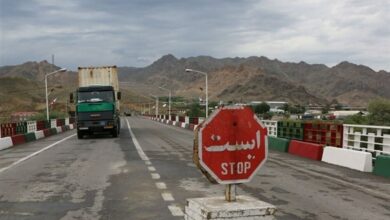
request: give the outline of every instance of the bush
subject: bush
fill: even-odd
[[[389,125],[390,127],[390,100],[384,99],[377,99],[370,102],[368,108],[369,113],[368,118],[370,124],[381,125]]]

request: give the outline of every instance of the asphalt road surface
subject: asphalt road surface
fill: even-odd
[[[183,211],[187,198],[223,196],[224,186],[210,184],[195,167],[192,161],[193,132],[170,126],[146,119],[135,117],[122,118],[121,134],[119,138],[113,138],[107,135],[95,136],[78,141],[75,132],[71,131],[6,150],[0,151],[0,219],[135,219],[183,219]],[[271,151],[267,162],[250,183],[238,185],[238,195],[249,195],[270,203],[278,208],[276,215],[277,219],[351,219],[390,220],[390,180],[369,174],[305,159],[282,153]]]

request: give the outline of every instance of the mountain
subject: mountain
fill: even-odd
[[[202,56],[177,59],[174,55],[169,54],[160,58],[150,65],[142,68],[128,67],[118,67],[120,84],[124,99],[122,103],[143,103],[151,101],[150,94],[162,96],[167,96],[168,92],[157,88],[160,86],[171,89],[173,95],[196,99],[204,98],[205,78],[202,74],[188,73],[183,70],[187,68],[208,72],[209,97],[211,101],[220,101],[218,100],[241,102],[274,100],[275,101],[286,101],[296,104],[322,104],[338,102],[344,104],[354,106],[366,106],[370,100],[380,97],[390,99],[390,73],[382,70],[377,72],[366,66],[358,65],[344,61],[332,67],[328,67],[322,64],[316,64],[283,62],[276,59],[272,60],[266,57],[226,58],[219,59],[208,56]],[[29,62],[19,65],[0,67],[0,113],[7,112],[33,110],[44,111],[44,75],[60,68],[45,61],[40,62]],[[55,88],[49,98],[58,97],[59,107],[63,109],[70,92],[75,91],[77,84],[77,72],[70,71],[51,75],[48,79],[49,90]]]
[[[60,69],[60,67],[51,64],[46,61],[39,62],[28,62],[18,65],[0,67],[0,121],[5,121],[9,120],[9,115],[16,111],[34,111],[44,113],[46,108],[45,91],[45,85],[44,80],[45,74]],[[57,98],[57,103],[53,106],[54,110],[64,112],[66,111],[66,106],[69,99],[69,93],[74,92],[77,87],[77,73],[72,71],[67,71],[48,76],[48,81],[49,101]],[[123,101],[128,103],[141,101],[136,94],[124,87],[122,90]]]
[[[209,96],[211,100],[238,101],[258,101],[271,100],[286,101],[298,104],[324,104],[337,101],[343,104],[355,106],[366,106],[371,99],[380,97],[385,98],[390,98],[390,73],[385,71],[376,72],[368,67],[351,63],[345,61],[335,66],[330,68],[322,64],[308,64],[304,62],[295,63],[272,60],[265,57],[231,58],[218,59],[207,56],[190,57],[178,59],[169,53],[147,67],[141,68],[133,68],[123,67],[119,68],[119,76],[121,80],[127,82],[133,90],[146,94],[152,90],[156,93],[164,92],[155,88],[162,86],[171,89],[178,95],[192,98],[204,97],[204,78],[201,74],[187,73],[183,70],[189,68],[207,72],[209,84]]]

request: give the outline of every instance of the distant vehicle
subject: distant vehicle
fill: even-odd
[[[120,121],[119,112],[121,93],[118,91],[119,87],[116,66],[106,66],[102,67],[78,67],[78,76],[79,86],[76,92],[76,109],[75,107],[77,126],[77,135],[80,140],[83,136],[88,134],[90,135],[96,132],[110,131],[113,137],[118,137],[120,130]],[[70,99],[73,103],[73,93],[70,93]]]
[[[307,120],[316,118],[313,116],[315,115],[310,114],[306,114],[302,115],[302,120]]]

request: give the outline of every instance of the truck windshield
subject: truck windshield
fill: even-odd
[[[89,91],[87,92],[79,92],[78,95],[78,103],[85,102],[113,102],[114,100],[114,96],[113,91]]]

